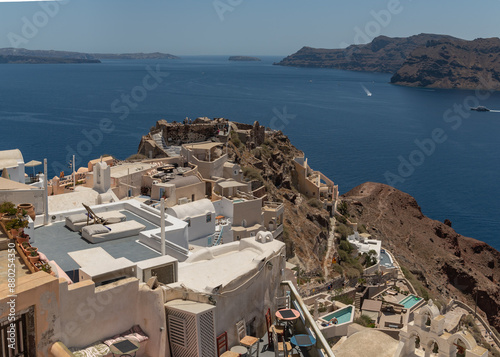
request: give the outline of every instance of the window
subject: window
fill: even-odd
[[[247,227],[247,223],[245,219],[242,220],[242,225],[241,223],[242,227],[246,228]]]
[[[211,213],[207,213],[209,214],[206,214],[206,221],[207,223],[211,222]]]

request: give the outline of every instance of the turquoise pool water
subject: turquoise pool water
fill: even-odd
[[[341,309],[329,314],[322,317],[320,318],[326,321],[329,321],[335,317],[338,321],[336,325],[339,325],[350,321],[352,316],[353,308],[352,306],[348,306],[348,307]]]
[[[409,295],[409,296],[400,301],[399,304],[403,305],[405,308],[409,309],[419,302],[419,301],[423,299],[413,295]]]

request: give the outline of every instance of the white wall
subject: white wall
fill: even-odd
[[[12,190],[6,191],[0,190],[0,202],[9,201],[15,204],[27,203],[31,203],[34,205],[36,214],[43,214],[43,203],[44,193],[43,189],[28,189],[26,190]]]

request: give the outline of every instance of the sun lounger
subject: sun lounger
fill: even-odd
[[[89,213],[82,213],[71,215],[66,217],[66,226],[73,231],[78,232],[85,226],[94,224],[94,217],[89,217]],[[118,211],[111,211],[107,212],[99,213],[99,218],[103,220],[107,224],[112,224],[121,222],[126,221],[126,216]]]
[[[138,235],[140,231],[146,228],[145,226],[136,221],[132,220],[131,221],[127,221],[109,225],[104,225],[98,224],[86,226],[82,228],[82,237],[92,243],[96,243]]]

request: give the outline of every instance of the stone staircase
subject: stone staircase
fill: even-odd
[[[354,301],[355,308],[359,311],[361,308],[361,295],[362,297],[361,293],[356,293],[355,298],[355,303]]]
[[[168,146],[163,137],[161,132],[153,134],[152,133],[152,137],[158,147],[162,149],[169,157],[176,157],[180,156],[180,146]]]

